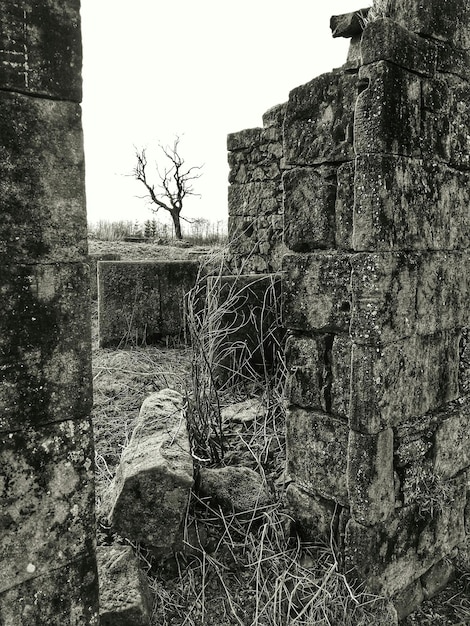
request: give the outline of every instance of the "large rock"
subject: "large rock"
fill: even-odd
[[[193,470],[189,439],[183,413],[183,398],[181,394],[171,389],[165,389],[149,396],[142,405],[139,416],[129,444],[123,452],[114,481],[114,490],[110,515],[111,524],[121,535],[155,548],[170,548],[178,538],[179,529],[184,516],[193,479]]]
[[[145,576],[139,567],[139,563],[130,546],[110,545],[112,546],[98,546],[97,553],[100,595],[100,626],[150,626],[152,603],[150,591]]]

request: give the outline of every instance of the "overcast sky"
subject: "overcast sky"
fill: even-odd
[[[261,115],[270,107],[287,100],[291,89],[345,62],[348,44],[345,39],[332,39],[329,24],[329,16],[362,8],[352,0],[289,0],[238,0],[232,3],[221,0],[177,0],[170,2],[157,0],[82,0],[82,24],[84,55],[83,77],[84,83],[83,118],[87,175],[87,200],[89,220],[110,219],[146,220],[152,216],[145,201],[138,198],[144,192],[130,174],[134,165],[134,147],[148,147],[149,153],[161,143],[171,143],[176,135],[181,135],[181,152],[189,165],[204,165],[202,178],[195,184],[202,197],[192,199],[185,212],[188,217],[205,217],[213,221],[227,218],[227,166],[226,137],[228,133],[262,125]]]

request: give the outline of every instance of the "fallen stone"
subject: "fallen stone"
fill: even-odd
[[[193,470],[189,439],[183,413],[183,398],[181,394],[171,389],[164,389],[149,396],[142,405],[137,422],[128,446],[124,450],[115,476],[111,510],[109,517],[114,529],[122,535],[135,541],[139,541],[150,547],[169,549],[179,538],[180,526],[183,519],[193,481]]]
[[[260,475],[255,471],[249,468],[241,466],[237,467],[228,466],[223,468],[202,468],[199,475],[200,481],[200,494],[205,497],[209,497],[224,509],[234,513],[251,512],[257,508],[268,506],[272,501],[270,494]]]
[[[100,596],[100,626],[150,626],[150,621],[152,604],[151,597],[146,578],[140,569],[138,560],[130,546],[110,545],[112,546],[98,546],[97,555]]]

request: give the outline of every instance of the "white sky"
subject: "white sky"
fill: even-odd
[[[84,81],[83,117],[85,143],[88,217],[91,222],[103,219],[141,221],[152,217],[147,203],[138,197],[145,191],[130,175],[134,165],[134,146],[149,148],[148,154],[161,143],[172,143],[176,134],[181,136],[181,152],[188,165],[204,165],[202,178],[195,185],[202,198],[190,198],[183,214],[190,218],[205,217],[214,222],[227,217],[227,162],[226,137],[228,133],[262,125],[262,114],[272,106],[287,100],[290,90],[346,62],[348,40],[331,38],[329,16],[355,10],[369,4],[350,0],[238,0],[234,3],[223,0],[82,0],[82,26],[84,53],[83,77]]]

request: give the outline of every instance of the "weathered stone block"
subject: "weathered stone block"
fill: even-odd
[[[229,187],[228,192],[228,199],[229,213],[231,217],[239,216],[253,219],[254,220],[261,215],[269,215],[281,212],[281,195],[279,189],[279,185],[270,181],[260,183],[248,183],[240,185],[234,184]]]
[[[104,261],[98,263],[99,323],[99,339],[101,347],[107,347],[130,344],[152,343],[165,336],[178,334],[184,327],[183,303],[185,294],[194,286],[198,271],[198,263],[194,261]]]
[[[430,568],[426,573],[422,575],[421,580],[423,592],[425,598],[430,598],[437,594],[444,589],[455,573],[455,568],[449,559],[443,559]]]
[[[99,626],[98,599],[98,579],[96,569],[96,562],[94,556],[79,559],[58,569],[30,579],[18,585],[0,593],[0,624],[7,626],[35,626],[39,625],[56,626],[72,625],[77,626]]]
[[[330,19],[330,28],[332,31],[333,38],[340,37],[348,38],[361,35],[364,28],[364,21],[368,15],[369,9],[368,8],[344,14],[332,16]]]
[[[287,427],[288,473],[298,487],[310,493],[318,494],[327,499],[336,501],[346,505],[348,496],[346,483],[347,465],[348,428],[345,422],[323,413],[299,408],[292,408],[288,410]]]
[[[23,426],[83,417],[87,415],[92,405],[91,368],[91,338],[89,312],[89,283],[88,268],[80,263],[65,264],[5,265],[0,268],[0,283],[2,287],[2,297],[0,304],[0,431],[15,431]]]
[[[41,95],[61,100],[81,101],[81,72],[82,56],[80,26],[80,0],[49,0],[39,3],[32,0],[17,2],[2,0],[0,4],[0,84],[3,89]]]
[[[314,542],[322,539],[329,543],[331,539],[331,534],[338,516],[337,508],[337,502],[326,500],[317,495],[313,495],[304,491],[293,483],[290,483],[286,491],[286,497],[289,510],[297,526],[305,540]]]
[[[463,521],[464,491],[461,479],[452,481],[450,487],[454,493],[452,504],[436,511],[434,517],[420,517],[416,507],[409,507],[401,509],[384,523],[369,527],[364,526],[351,519],[347,524],[345,542],[346,566],[353,569],[360,580],[366,581],[367,588],[372,592],[392,596],[404,589],[437,563],[462,541],[464,534]]]
[[[442,161],[460,169],[470,167],[470,139],[465,129],[470,126],[469,84],[454,77],[427,79],[406,71],[396,65],[381,61],[375,64],[362,66],[359,73],[361,91],[357,101],[354,128],[354,147],[357,155],[377,153],[428,159],[432,163]]]
[[[84,261],[87,251],[87,226],[85,209],[84,164],[80,106],[75,104],[0,92],[0,126],[2,138],[0,149],[0,198],[3,218],[0,224],[0,264],[42,261]]]
[[[288,166],[312,165],[352,160],[355,156],[352,143],[352,135],[354,107],[357,95],[357,75],[331,72],[320,76],[290,92],[284,125],[284,158]]]
[[[336,185],[336,173],[335,168],[322,166],[318,168],[296,168],[285,172],[283,176],[284,205],[284,241],[288,248],[297,252],[308,252],[320,248],[334,247],[335,239],[335,215]]]
[[[271,127],[276,127],[281,134],[287,106],[287,103],[282,103],[272,107],[265,112],[262,117],[263,123],[264,128]]]
[[[305,408],[320,410],[342,417],[349,417],[351,342],[347,336],[320,335],[310,337],[289,336],[286,345],[286,360],[288,371],[286,387],[286,397],[290,404]]]
[[[109,517],[114,528],[122,535],[134,541],[139,541],[150,547],[163,548],[170,548],[177,538],[187,505],[190,489],[193,483],[193,467],[187,430],[183,415],[183,397],[177,391],[166,389],[150,395],[143,404],[128,446],[124,450],[114,479],[112,504]]]
[[[355,250],[442,250],[465,249],[470,236],[470,218],[466,207],[470,204],[470,175],[436,163],[391,156],[365,155],[356,158],[355,187],[352,244]]]
[[[146,577],[140,569],[138,560],[130,546],[113,545],[97,547],[97,554],[99,581],[100,613],[100,626],[149,626],[152,612],[152,600]]]
[[[283,283],[283,318],[287,321],[289,328],[308,331],[348,332],[351,311],[352,299],[350,283],[351,268],[350,261],[350,255],[333,252],[321,252],[306,254],[286,254],[283,259],[283,269],[285,276]]]
[[[424,599],[424,595],[422,585],[419,578],[411,583],[399,592],[393,595],[392,602],[396,609],[398,618],[401,620],[416,610],[420,605]]]
[[[313,337],[301,336],[290,336],[286,343],[286,362],[288,373],[286,388],[286,396],[289,403],[300,407],[326,411],[326,402],[325,393],[330,383],[328,377],[331,367],[328,356],[333,336],[321,334]]]
[[[235,216],[229,216],[228,224],[229,240],[229,260],[235,269],[235,273],[253,273],[257,274],[275,272],[280,270],[283,256],[286,250],[283,239],[282,216],[278,214],[268,215],[261,215],[254,218],[247,218]]]
[[[94,519],[94,461],[92,428],[88,420],[78,421],[69,421],[43,426],[34,431],[29,429],[0,435],[0,465],[2,472],[0,479],[0,533],[2,537],[0,548],[0,559],[2,563],[0,574],[0,591],[8,590],[34,578],[49,576],[52,572],[93,554],[95,538]]]
[[[455,332],[445,332],[434,335],[405,339],[381,348],[354,344],[352,349],[351,372],[351,391],[350,420],[352,429],[365,433],[376,433],[392,425],[397,425],[412,416],[419,416],[458,397],[458,351],[459,335]]]
[[[470,467],[470,403],[467,397],[463,402],[454,409],[447,419],[443,420],[437,429],[435,435],[434,470],[435,474],[445,479],[456,475],[466,468]]]
[[[351,255],[352,276],[351,285],[353,295],[350,333],[355,342],[362,343],[379,342],[383,345],[414,334],[424,335],[460,328],[468,323],[468,302],[470,295],[470,260],[467,254],[458,252],[436,253],[391,253]],[[454,277],[460,274],[463,279],[457,283]]]
[[[228,134],[227,139],[227,151],[233,151],[243,150],[247,149],[250,150],[262,141],[261,136],[262,138],[263,128],[250,128],[252,129],[247,129],[237,132]]]
[[[421,156],[421,83],[418,76],[384,60],[375,64],[361,67],[359,74],[359,85],[361,90],[357,98],[354,121],[354,147],[356,156],[373,152],[387,154],[403,154],[411,156]]]
[[[439,0],[430,0],[426,2],[410,2],[406,0],[397,0],[387,4],[387,16],[414,32],[425,37],[445,42],[456,48],[470,49],[470,8],[466,0],[447,0],[443,2]]]
[[[411,32],[405,27],[390,19],[383,18],[369,22],[362,35],[361,44],[362,65],[368,65],[381,61],[386,61],[416,73],[431,77],[436,73],[438,49],[434,42],[423,38]]]
[[[366,435],[350,430],[348,450],[347,484],[352,518],[364,525],[373,525],[384,521],[394,512],[395,504],[393,458],[393,431],[389,429],[374,435]]]

